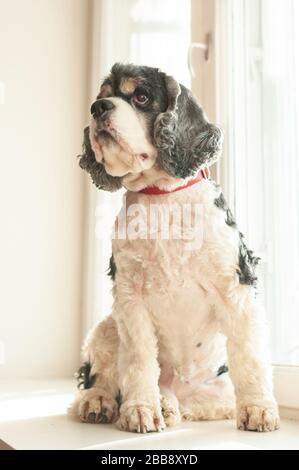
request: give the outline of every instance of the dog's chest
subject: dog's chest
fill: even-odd
[[[152,260],[148,260],[147,273],[143,291],[143,298],[155,327],[159,343],[160,361],[165,364],[165,360],[172,365],[179,375],[186,377],[193,377],[193,372],[198,371],[198,366],[203,363],[206,371],[211,364],[211,370],[215,369],[215,351],[220,351],[219,344],[223,344],[213,302],[213,297],[210,296],[201,280],[209,275],[206,263],[197,255],[193,253],[186,257],[184,249],[175,243],[165,250],[165,246],[156,249],[159,254],[156,264]],[[201,268],[201,276],[197,275]],[[147,264],[145,259],[143,264]]]
[[[203,198],[193,190],[195,204],[199,201],[198,226],[194,223],[190,230],[185,232],[185,236],[177,237],[165,237],[165,233],[150,224],[148,206],[138,212],[139,222],[145,231],[143,240],[139,238],[114,241],[114,251],[117,261],[117,269],[121,269],[121,275],[126,277],[136,293],[146,306],[154,324],[159,344],[159,360],[173,369],[183,376],[193,376],[193,371],[198,371],[200,364],[204,364],[205,375],[223,363],[224,342],[215,313],[213,298],[209,287],[217,285],[219,271],[217,264],[221,265],[221,254],[230,255],[227,251],[228,243],[223,243],[227,228],[222,220],[224,214],[214,206],[214,188],[207,184]],[[192,197],[182,202],[187,205],[190,201],[189,214],[194,222],[196,208]],[[127,209],[138,202],[138,197],[129,202]],[[222,232],[217,231],[218,215]],[[127,222],[130,227],[132,219],[129,215]],[[156,231],[153,237],[153,227]],[[173,202],[178,202],[179,197]]]

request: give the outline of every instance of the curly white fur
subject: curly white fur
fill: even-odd
[[[140,432],[160,430],[183,419],[191,420],[232,418],[237,411],[237,424],[239,428],[260,431],[269,431],[279,428],[277,406],[272,393],[272,381],[263,311],[257,301],[252,287],[240,284],[237,272],[239,257],[239,232],[225,222],[226,213],[213,204],[220,192],[212,182],[205,180],[198,184],[180,191],[158,196],[147,195],[128,191],[126,199],[127,207],[137,203],[146,207],[150,204],[200,204],[204,207],[203,239],[201,248],[193,251],[185,250],[185,240],[128,240],[113,240],[113,254],[117,269],[114,287],[114,305],[112,314],[92,331],[84,347],[84,358],[92,363],[92,373],[96,375],[96,381],[91,389],[80,391],[72,410],[85,421],[92,412],[92,422],[100,419],[99,401],[105,399],[104,413],[108,421],[118,418],[117,424],[120,429]],[[228,360],[230,379],[227,373],[217,377],[217,369]],[[119,389],[121,394],[121,404],[119,412],[115,400]]]

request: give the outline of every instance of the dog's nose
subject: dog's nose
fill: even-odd
[[[103,118],[111,111],[115,108],[115,106],[110,100],[106,99],[99,99],[92,104],[90,111],[93,116],[97,118]]]

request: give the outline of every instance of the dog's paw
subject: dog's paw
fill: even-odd
[[[279,417],[278,412],[275,406],[271,407],[256,406],[252,405],[253,406],[243,406],[240,410],[237,420],[237,425],[238,429],[243,430],[262,432],[266,432],[273,431],[279,429],[280,425],[280,421]]]
[[[161,405],[161,409],[164,420],[167,427],[171,427],[176,425],[177,424],[181,421],[181,417],[180,412],[176,403],[168,397],[161,395],[160,400]]]
[[[78,416],[82,422],[93,423],[114,423],[118,416],[118,405],[116,400],[105,392],[100,389],[92,388],[85,391],[78,405]]]
[[[158,432],[162,431],[165,427],[165,423],[162,415],[160,410],[148,405],[134,405],[121,408],[119,419],[115,425],[120,429],[126,431],[141,433],[154,432]]]

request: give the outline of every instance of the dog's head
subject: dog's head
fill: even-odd
[[[175,79],[155,68],[131,65],[115,64],[112,68],[110,75],[104,80],[96,100],[91,107],[91,125],[85,129],[84,138],[83,153],[80,157],[80,166],[89,172],[95,185],[102,189],[113,191],[121,188],[123,178],[129,174],[137,174],[156,166],[164,170],[171,176],[184,179],[191,176],[199,169],[214,162],[221,151],[222,137],[220,129],[209,123],[203,111],[189,90],[177,83]]]

